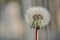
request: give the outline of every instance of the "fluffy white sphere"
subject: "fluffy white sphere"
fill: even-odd
[[[26,23],[29,23],[27,24],[32,25],[33,18],[32,18],[36,13],[36,15],[41,14],[39,15],[43,16],[43,19],[41,19],[40,27],[46,27],[44,26],[48,25],[48,24],[50,20],[50,15],[47,9],[46,9],[42,7],[33,7],[29,8],[26,12],[25,17]]]

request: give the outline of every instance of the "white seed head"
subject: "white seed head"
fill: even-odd
[[[50,15],[47,9],[46,9],[42,7],[33,7],[29,8],[26,12],[25,17],[26,23],[29,23],[27,24],[32,25],[33,19],[34,14],[35,15],[39,15],[39,14],[44,18],[39,21],[41,21],[40,26],[41,27],[45,27],[47,24],[48,26],[48,24],[50,20]]]

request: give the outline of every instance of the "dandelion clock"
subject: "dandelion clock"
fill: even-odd
[[[47,26],[49,23],[50,19],[50,15],[48,10],[42,7],[33,7],[29,8],[26,12],[25,17],[26,23],[30,25],[32,28],[36,29],[36,40],[38,40],[38,29],[42,29],[40,28]]]

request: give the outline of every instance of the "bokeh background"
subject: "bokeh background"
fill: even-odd
[[[0,0],[0,40],[35,40],[35,29],[30,28],[29,25],[26,24],[25,21],[24,15],[27,9],[34,6],[40,6],[44,7],[48,9],[51,15],[51,20],[49,24],[50,25],[46,25],[48,26],[40,30],[39,31],[39,40],[60,40],[60,0]]]

